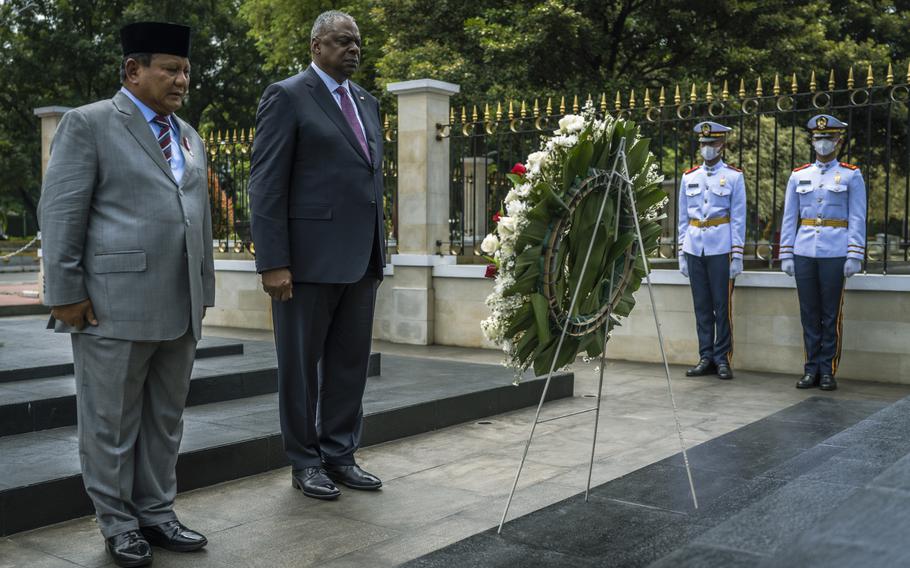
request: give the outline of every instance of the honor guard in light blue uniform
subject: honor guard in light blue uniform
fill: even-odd
[[[704,163],[688,170],[683,175],[679,192],[678,221],[679,264],[681,273],[690,279],[695,311],[700,360],[697,365],[686,372],[687,376],[700,376],[716,373],[720,379],[732,379],[733,340],[732,335],[732,297],[734,280],[743,270],[743,249],[745,233],[746,195],[742,170],[725,163],[722,158],[728,127],[711,121],[698,123],[695,127]]]
[[[796,279],[804,341],[805,357],[804,374],[795,387],[803,389],[818,386],[824,390],[835,390],[837,386],[835,379],[842,343],[842,314],[845,279],[859,272],[865,255],[866,233],[866,189],[862,175],[857,166],[835,160],[843,143],[847,124],[830,115],[822,114],[811,118],[807,125],[812,134],[817,161],[794,168],[787,186],[781,232],[780,257],[783,271]]]

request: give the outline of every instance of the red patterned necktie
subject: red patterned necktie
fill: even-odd
[[[158,138],[158,142],[160,147],[167,162],[170,164],[172,156],[171,139],[171,129],[170,124],[166,117],[161,115],[157,115],[153,118],[153,122],[160,127]]]
[[[365,156],[371,161],[370,155],[363,131],[357,118],[355,110],[346,90],[343,86],[339,86],[335,91],[340,95],[341,103],[341,108],[346,120],[356,136],[358,141]]]

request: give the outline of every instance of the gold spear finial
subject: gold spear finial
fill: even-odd
[[[217,132],[217,136],[216,139],[217,143],[221,144],[223,140],[221,131],[220,128]]]
[[[644,106],[647,110],[651,108],[651,101],[649,88],[646,88],[644,98]]]
[[[728,80],[724,80],[723,88],[721,96],[721,100],[724,102],[728,101],[729,95]]]
[[[661,86],[659,94],[658,102],[659,106],[663,106],[666,104],[665,87]],[[908,76],[910,76],[910,66],[908,66]]]
[[[694,103],[695,102],[697,101],[697,97],[696,84],[693,82],[690,94],[690,102]]]
[[[550,116],[552,113],[552,97],[548,97],[545,111],[546,115],[544,116]]]
[[[533,112],[533,116],[535,119],[539,117],[539,102],[537,98],[534,99]]]
[[[578,96],[576,93],[574,96],[572,109],[573,113],[577,114],[579,110],[579,101]]]
[[[209,134],[209,142],[208,140],[209,145],[210,145],[214,144],[215,140],[214,135],[214,131],[210,131]]]
[[[455,123],[455,117],[454,108],[450,107],[449,122],[450,125]]]
[[[462,124],[466,123],[467,121],[467,117],[466,108],[464,105],[462,108],[461,116],[461,120]],[[388,128],[388,126],[386,123],[386,128]],[[387,117],[386,120],[387,122]]]
[[[589,91],[586,101],[585,106],[592,106],[593,101],[591,93]]]
[[[797,79],[795,71],[792,75],[791,84],[791,93],[793,94],[797,94],[798,90],[798,86]]]
[[[498,121],[502,119],[502,106],[501,102],[497,101],[496,119]]]
[[[680,88],[678,84],[677,84],[675,88],[674,100],[674,104],[679,105],[681,102]]]
[[[763,95],[761,77],[759,76],[757,80],[756,92],[756,96],[758,97],[762,97]]]
[[[526,101],[522,99],[520,110],[520,116],[522,119],[526,118],[527,114],[527,110]]]
[[[484,116],[484,121],[490,121],[492,117],[491,116],[489,104],[490,103],[486,103],[484,107],[483,118]]]
[[[472,118],[472,122],[478,122],[479,117],[476,103],[473,107]]]
[[[775,73],[774,83],[773,86],[772,91],[774,95],[775,96],[779,96],[781,91],[779,73]]]
[[[614,109],[616,110],[620,110],[622,106],[621,99],[620,91],[618,90],[617,89],[614,105]]]
[[[706,95],[706,101],[710,103],[714,101],[714,96],[712,90],[712,86],[711,82],[707,82]]]
[[[508,111],[508,116],[509,120],[513,120],[514,118],[514,114],[513,103],[512,99],[509,100]]]
[[[241,127],[240,134],[240,142],[241,144],[245,144],[246,142],[246,133]]]
[[[810,80],[810,91],[814,93],[817,89],[816,75],[814,70],[812,70]]]
[[[835,80],[835,76],[833,68],[830,71],[828,84],[828,88],[829,92],[834,90],[836,85]]]
[[[740,99],[744,99],[746,96],[746,92],[745,87],[744,78],[741,78],[738,93],[738,95]]]
[[[236,144],[238,141],[238,137],[237,130],[238,129],[234,128],[233,133],[232,143]]]
[[[565,114],[565,98],[563,95],[561,98],[559,109],[560,114],[563,115]]]
[[[873,69],[871,62],[868,66],[867,73],[866,84],[867,88],[871,88],[874,84]]]
[[[894,79],[893,70],[891,62],[889,62],[888,67],[886,79],[886,82],[887,86],[892,86],[893,84]]]
[[[631,109],[635,109],[636,107],[635,94],[634,89],[631,89],[630,93],[629,104],[629,108]]]
[[[908,64],[906,80],[907,83],[910,83],[910,62],[908,62]]]
[[[607,107],[607,102],[605,92],[602,92],[602,95],[600,101],[600,109],[602,113],[606,113]]]
[[[854,87],[854,80],[853,67],[852,64],[849,68],[848,73],[847,85],[848,89],[853,89]]]

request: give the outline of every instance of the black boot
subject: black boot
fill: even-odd
[[[717,372],[718,378],[724,380],[728,380],[733,379],[733,374],[732,370],[728,364],[724,363],[717,363]]]
[[[819,388],[826,391],[832,391],[837,389],[837,382],[832,374],[823,374],[820,379]]]
[[[807,373],[796,383],[796,388],[801,389],[806,389],[815,387],[819,384],[817,374]]]
[[[697,365],[686,371],[686,376],[690,377],[710,375],[716,373],[716,368],[713,362],[707,358],[702,358]]]

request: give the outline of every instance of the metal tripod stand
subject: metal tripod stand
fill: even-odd
[[[615,182],[620,186],[616,193],[616,211],[613,233],[614,242],[618,236],[621,207],[624,193],[626,192],[634,221],[639,252],[644,266],[648,291],[666,377],[668,393],[672,407],[676,428],[694,507],[699,507],[680,422],[666,354],[650,276],[650,268],[647,260],[636,207],[633,185],[629,176],[625,147],[625,137],[619,144],[594,227],[600,227],[605,207],[611,196],[610,190]],[[601,407],[606,351],[609,335],[609,327],[612,314],[608,312],[604,325],[604,339],[600,359],[598,389],[595,406],[563,415],[541,419],[540,414],[549,389],[556,365],[570,322],[570,316],[573,312],[580,293],[582,278],[580,278],[574,291],[561,333],[522,456],[497,532],[501,532],[509,511],[528,453],[537,425],[589,412],[595,412],[591,451],[585,494],[585,502],[589,497]],[[582,265],[581,274],[585,273],[598,232],[595,230],[589,243]],[[609,291],[613,291],[615,269],[611,271]]]

